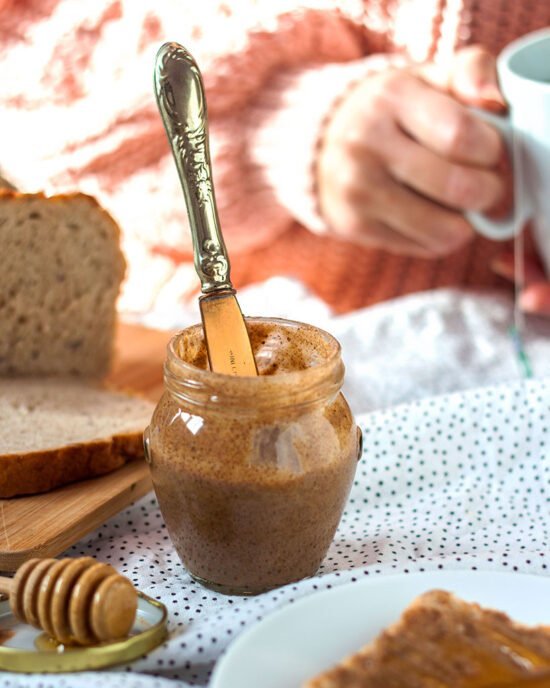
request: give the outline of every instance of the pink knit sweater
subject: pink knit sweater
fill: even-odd
[[[481,241],[449,259],[454,272],[439,261],[410,261],[311,235],[325,226],[316,209],[312,171],[319,137],[335,103],[351,82],[394,59],[445,61],[461,45],[478,41],[496,53],[514,37],[550,24],[549,0],[342,0],[336,3],[325,0],[237,0],[230,2],[183,0],[96,0],[92,3],[77,3],[70,0],[0,0],[0,104],[1,112],[0,165],[6,177],[25,190],[58,191],[77,188],[96,195],[121,224],[130,267],[124,306],[142,311],[161,290],[181,293],[191,284],[167,255],[188,257],[190,244],[183,198],[153,96],[152,71],[155,51],[164,40],[180,41],[194,54],[202,69],[207,89],[215,184],[222,226],[238,284],[283,271],[296,273],[341,311],[412,290],[446,284],[474,280],[478,269],[481,284],[492,284],[486,261],[495,248]],[[355,287],[339,285],[352,258],[358,266]],[[143,271],[147,271],[150,293],[145,294]]]

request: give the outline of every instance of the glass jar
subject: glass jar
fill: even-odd
[[[155,492],[173,544],[190,574],[203,585],[228,594],[255,594],[314,574],[325,555],[336,531],[354,477],[361,436],[341,391],[344,371],[339,344],[331,335],[312,326],[286,320],[250,318],[247,323],[259,372],[259,377],[235,377],[209,372],[201,325],[191,327],[175,336],[169,343],[164,370],[165,390],[144,436]]]

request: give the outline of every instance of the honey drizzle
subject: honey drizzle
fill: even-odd
[[[486,629],[488,635],[493,637],[496,641],[500,643],[501,649],[505,652],[519,665],[524,668],[530,669],[537,668],[546,668],[550,669],[550,658],[538,653],[512,638],[508,635],[493,629]],[[527,663],[531,666],[526,666]]]
[[[483,629],[483,635],[496,643],[501,653],[514,663],[512,667],[497,657],[491,656],[481,649],[477,650],[470,644],[463,641],[448,643],[446,650],[449,656],[453,654],[458,654],[471,660],[481,670],[474,675],[462,680],[455,688],[514,688],[522,686],[533,686],[533,688],[550,688],[550,657],[546,657],[514,639],[508,635],[484,624]],[[538,669],[548,669],[539,675]],[[525,676],[525,672],[529,672],[529,676]]]
[[[544,672],[533,676],[518,678],[514,678],[504,683],[495,683],[487,684],[484,688],[550,688],[550,672]]]
[[[456,637],[437,643],[438,649],[447,658],[459,657],[469,664],[469,675],[457,676],[440,675],[447,673],[444,666],[431,665],[428,657],[420,652],[410,653],[398,669],[397,674],[411,673],[422,680],[423,688],[524,688],[550,688],[550,657],[540,654],[506,634],[486,624],[480,624],[483,638],[487,638],[494,644],[485,649],[475,644],[477,639]],[[397,658],[392,655],[388,659],[391,664]]]

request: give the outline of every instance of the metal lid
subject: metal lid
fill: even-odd
[[[129,636],[124,639],[88,647],[61,645],[49,638],[43,631],[19,622],[12,613],[7,600],[0,602],[0,669],[14,672],[31,673],[56,673],[91,670],[98,669],[117,664],[126,664],[144,655],[159,645],[167,636],[167,611],[164,605],[142,593],[138,593],[138,607],[133,628]]]

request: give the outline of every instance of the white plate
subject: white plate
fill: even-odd
[[[529,575],[492,572],[459,571],[455,572],[431,572],[371,578],[313,594],[270,615],[237,639],[218,663],[212,678],[211,688],[299,688],[302,682],[336,663],[376,637],[382,629],[397,620],[403,610],[418,595],[430,589],[443,589],[455,593],[466,600],[503,611],[519,622],[530,624],[550,624],[550,578]]]

